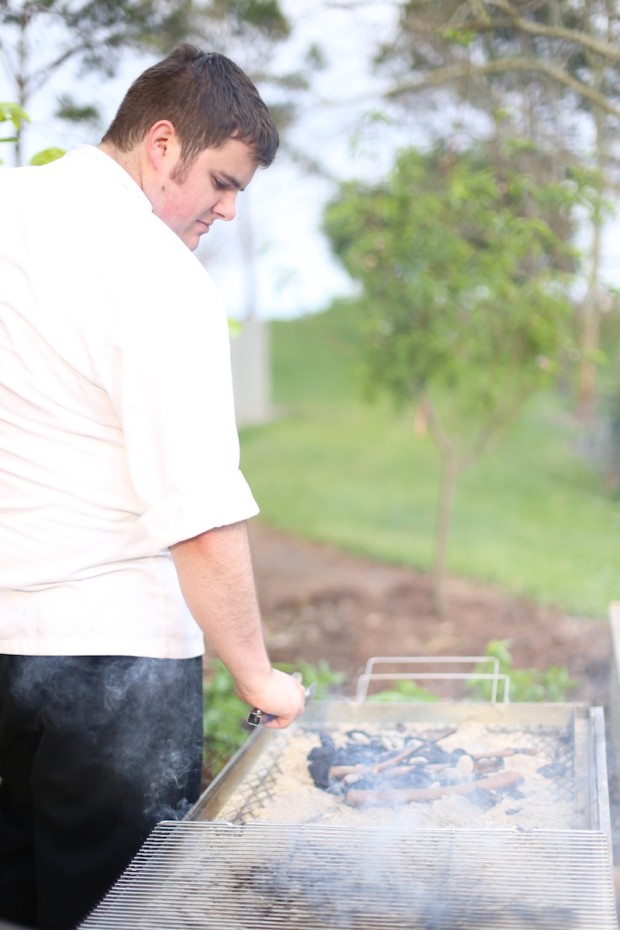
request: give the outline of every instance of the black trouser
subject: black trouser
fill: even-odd
[[[0,656],[0,919],[49,930],[68,930],[80,922],[116,880],[158,821],[181,818],[199,794],[202,751],[202,659],[169,660],[122,657],[44,657]]]

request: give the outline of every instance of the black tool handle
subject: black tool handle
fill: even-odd
[[[248,725],[255,727],[259,726],[262,722],[267,722],[274,718],[272,714],[264,714],[264,712],[258,708],[253,708],[250,712],[247,719]],[[302,678],[301,673],[295,671],[292,676],[292,677],[301,682]],[[306,696],[310,694],[310,689],[306,689]]]
[[[263,712],[257,708],[253,708],[250,712],[247,719],[247,723],[251,726],[255,727],[260,725],[263,719]],[[267,719],[270,715],[266,715]]]

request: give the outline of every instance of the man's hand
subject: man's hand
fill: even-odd
[[[259,709],[263,714],[263,725],[273,728],[285,728],[298,716],[303,712],[305,704],[305,689],[299,681],[292,676],[272,668],[269,678],[258,686],[254,686],[251,691],[236,686],[236,692],[238,696],[252,707]]]

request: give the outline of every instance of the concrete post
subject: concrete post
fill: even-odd
[[[231,337],[231,354],[237,425],[241,427],[268,421],[274,417],[271,387],[271,367],[269,322],[253,317],[245,320],[241,325],[241,332]]]

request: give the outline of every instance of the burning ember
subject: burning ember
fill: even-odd
[[[366,722],[361,725],[302,725],[273,735],[238,789],[230,795],[217,815],[231,822],[317,823],[384,827],[409,824],[412,828],[449,828],[574,829],[579,823],[580,810],[576,792],[572,727],[539,724],[490,726],[474,718],[436,722]]]
[[[347,804],[357,807],[373,804],[398,805],[407,803],[432,801],[451,794],[467,794],[473,802],[484,809],[492,807],[506,794],[518,800],[525,797],[519,789],[525,778],[520,772],[506,768],[505,760],[519,754],[538,755],[535,748],[513,746],[496,750],[473,753],[459,747],[449,750],[442,747],[440,742],[457,731],[451,727],[433,738],[418,736],[404,739],[402,748],[394,748],[394,741],[382,736],[374,736],[363,730],[351,730],[346,735],[346,740],[338,746],[329,733],[320,733],[320,745],[309,753],[309,771],[316,786],[343,798]]]

